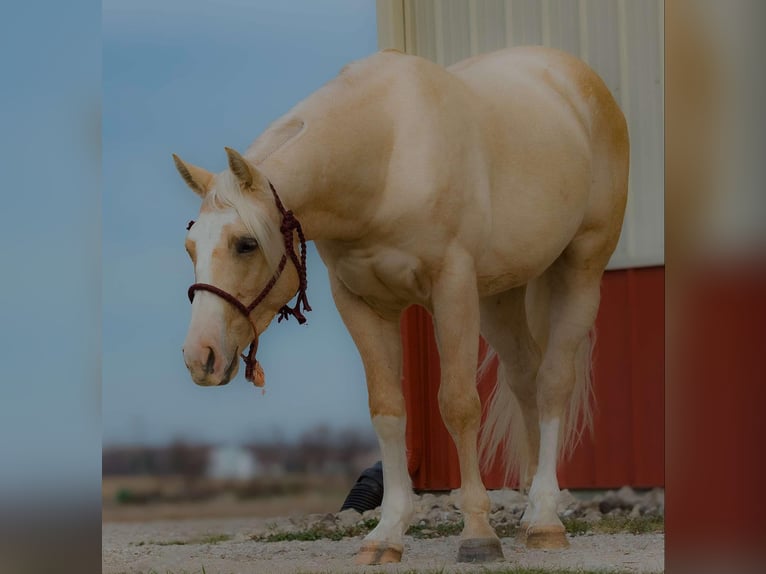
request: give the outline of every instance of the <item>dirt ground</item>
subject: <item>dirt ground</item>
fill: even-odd
[[[263,524],[263,519],[228,518],[224,519],[186,520],[121,523],[106,523],[103,527],[103,572],[107,574],[128,573],[195,573],[203,571],[208,574],[262,573],[266,574],[396,572],[443,569],[444,574],[456,573],[490,572],[499,568],[519,567],[585,569],[619,572],[663,572],[664,534],[588,534],[570,537],[571,547],[566,550],[548,551],[527,549],[510,538],[502,539],[505,561],[488,566],[457,565],[455,561],[458,544],[458,537],[427,539],[405,538],[405,553],[401,564],[378,567],[359,568],[354,566],[353,558],[362,537],[331,541],[255,542],[249,534]]]
[[[394,572],[482,573],[523,567],[530,568],[649,573],[663,572],[664,535],[646,526],[664,514],[664,490],[656,489],[637,492],[627,487],[607,492],[561,492],[557,509],[561,517],[579,526],[570,537],[571,548],[561,551],[528,550],[509,536],[501,539],[506,560],[492,565],[467,565],[455,563],[459,541],[454,526],[459,524],[459,491],[415,495],[413,523],[419,537],[405,536],[405,553],[400,565],[363,568],[354,566],[354,556],[361,542],[363,527],[379,520],[380,508],[360,514],[353,510],[338,513],[346,489],[308,490],[292,496],[269,496],[242,500],[232,495],[218,496],[210,500],[129,505],[115,503],[114,492],[104,494],[103,563],[104,573],[198,574],[270,573],[279,574]],[[490,523],[499,532],[512,532],[528,501],[525,495],[512,490],[489,491],[491,504]],[[599,530],[598,526],[616,523],[624,527]],[[347,537],[334,541],[326,539],[329,533]],[[441,537],[423,538],[426,531]],[[321,536],[321,540],[301,541]]]

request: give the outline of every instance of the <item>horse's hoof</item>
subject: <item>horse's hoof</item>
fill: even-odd
[[[526,544],[527,536],[527,531],[529,527],[529,522],[521,522],[515,534],[515,538],[518,543],[522,544]]]
[[[499,539],[495,538],[476,538],[474,539],[468,539],[461,541],[458,552],[457,562],[482,563],[496,561],[505,559]]]
[[[539,527],[531,526],[526,531],[526,547],[532,549],[563,549],[569,547],[569,543],[563,526],[543,526]]]
[[[399,545],[376,541],[365,541],[362,545],[356,556],[355,561],[357,565],[377,565],[391,563],[397,563],[401,561],[403,547]]]

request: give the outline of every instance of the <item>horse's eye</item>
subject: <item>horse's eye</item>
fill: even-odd
[[[258,248],[258,243],[254,238],[250,237],[244,237],[240,238],[236,241],[235,248],[238,254],[245,254],[250,253],[254,251]]]

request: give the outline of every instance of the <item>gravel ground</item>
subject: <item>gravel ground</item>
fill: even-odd
[[[443,569],[444,574],[456,572],[481,572],[518,567],[585,569],[618,572],[663,572],[664,534],[590,533],[569,537],[572,546],[565,550],[529,550],[509,537],[501,538],[506,561],[489,565],[458,565],[455,561],[459,540],[456,535],[426,539],[405,536],[405,549],[402,564],[364,568],[354,567],[353,558],[360,545],[361,535],[335,540],[265,542],[266,537],[319,529],[326,533],[355,527],[379,515],[379,509],[361,515],[353,511],[335,514],[321,514],[279,519],[254,519],[240,518],[162,521],[139,523],[105,523],[103,529],[103,573],[200,572],[204,566],[206,574],[261,573],[287,574],[313,572],[396,572]],[[660,515],[664,510],[664,493],[660,490],[638,493],[625,488],[583,500],[563,491],[558,510],[564,518],[576,519],[593,524],[609,516],[639,517]],[[414,525],[426,530],[458,520],[456,493],[439,496],[428,494],[417,497]],[[527,498],[514,491],[491,492],[492,504],[491,520],[496,527],[517,522]]]

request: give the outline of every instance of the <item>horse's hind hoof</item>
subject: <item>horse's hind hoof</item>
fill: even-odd
[[[499,539],[495,538],[478,538],[474,539],[468,539],[461,541],[458,552],[457,562],[480,563],[497,561],[505,559]]]
[[[356,556],[355,561],[357,565],[377,565],[391,563],[397,563],[401,561],[403,549],[402,545],[391,544],[384,542],[372,541],[368,541],[363,543]]]
[[[563,526],[543,527],[530,526],[526,531],[526,547],[532,549],[564,549],[569,547],[569,543]]]

